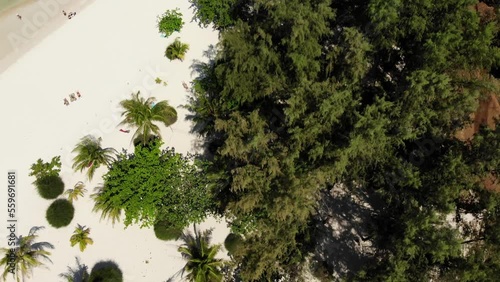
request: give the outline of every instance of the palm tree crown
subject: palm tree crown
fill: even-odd
[[[194,231],[194,235],[188,231],[181,236],[181,240],[185,243],[180,246],[178,250],[187,262],[182,270],[182,274],[187,271],[187,280],[194,282],[218,282],[222,281],[222,274],[220,269],[223,264],[223,260],[214,258],[222,247],[219,245],[210,245],[211,237],[211,230],[206,230],[202,232],[197,231],[195,226]]]
[[[111,219],[113,225],[120,220],[121,212],[121,208],[118,208],[114,205],[108,200],[102,196],[104,190],[104,186],[100,185],[95,188],[95,193],[90,196],[94,201],[93,212],[101,212],[101,220],[105,218]]]
[[[166,48],[165,55],[169,60],[173,60],[178,59],[182,61],[183,61],[185,54],[189,49],[189,45],[181,42],[180,43],[179,38],[176,38],[175,41]]]
[[[132,98],[121,102],[120,104],[124,110],[121,114],[124,118],[120,125],[126,125],[137,128],[137,129],[133,136],[133,139],[140,137],[145,145],[152,134],[159,136],[160,138],[160,128],[153,122],[161,122],[167,127],[173,124],[177,121],[177,113],[175,109],[169,105],[167,101],[162,101],[155,103],[155,99],[153,96],[146,99],[140,96],[140,92],[136,92],[138,93],[132,94]]]
[[[83,137],[79,143],[74,147],[73,153],[77,153],[73,160],[73,169],[81,172],[86,169],[89,180],[91,180],[96,171],[101,165],[105,165],[109,166],[114,160],[114,155],[116,155],[116,150],[112,148],[102,148],[101,145],[102,138],[96,138],[92,135],[88,135]]]
[[[18,282],[25,277],[30,277],[33,268],[43,266],[42,260],[47,260],[51,262],[49,258],[50,252],[46,251],[47,248],[54,249],[53,245],[47,242],[34,242],[38,238],[37,231],[45,227],[32,227],[29,232],[28,236],[20,236],[17,238],[16,247],[12,249],[10,248],[1,248],[0,252],[4,253],[3,257],[0,261],[0,265],[3,265],[5,269],[2,276],[5,281],[7,276],[11,271],[11,266],[14,266],[14,276]]]
[[[84,182],[80,181],[75,184],[74,189],[69,189],[63,193],[68,196],[68,200],[71,202],[78,199],[78,197],[83,197],[85,192],[87,192],[87,188],[86,190],[85,187]]]
[[[85,228],[85,226],[82,226],[78,224],[74,231],[73,235],[70,238],[70,242],[72,247],[76,245],[77,244],[79,244],[80,251],[83,252],[87,246],[87,245],[91,245],[93,244],[93,240],[89,237],[90,232],[90,228]]]

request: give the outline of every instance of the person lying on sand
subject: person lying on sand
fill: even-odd
[[[186,82],[183,81],[182,84],[185,90],[189,90],[189,88]]]
[[[119,131],[124,133],[128,133],[131,131],[129,130],[125,130],[121,129]]]
[[[70,97],[70,101],[73,102],[77,100],[77,99],[74,93],[73,93],[69,95]]]
[[[62,11],[63,15],[66,16],[67,16],[67,14],[63,9]]]
[[[64,98],[64,103],[66,106],[69,105],[69,101],[66,99],[68,98]]]
[[[79,91],[76,92],[78,98],[81,98],[81,95]]]

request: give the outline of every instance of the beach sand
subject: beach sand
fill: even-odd
[[[95,0],[39,0],[35,1],[31,0],[18,3],[0,13],[0,73],[40,42],[55,30],[62,26],[66,22],[71,20],[64,16],[62,11],[80,13],[90,4]],[[22,19],[18,19],[17,14],[21,15]]]
[[[105,169],[101,168],[90,184],[81,173],[75,173],[71,168],[73,155],[71,151],[80,138],[89,133],[103,138],[103,146],[132,151],[131,134],[119,132],[120,112],[117,104],[138,89],[145,96],[154,96],[159,100],[168,100],[175,108],[186,103],[186,92],[181,83],[192,79],[190,67],[194,59],[204,59],[202,55],[209,45],[217,43],[217,33],[209,29],[200,29],[196,23],[191,22],[192,14],[188,1],[143,0],[137,1],[99,0],[89,4],[72,19],[59,26],[0,74],[0,93],[2,101],[0,107],[2,138],[0,149],[0,167],[6,177],[8,170],[16,170],[18,179],[17,235],[26,235],[32,226],[46,226],[39,233],[41,241],[46,241],[55,245],[51,258],[54,264],[48,263],[48,269],[36,268],[31,279],[25,281],[64,281],[57,276],[75,263],[75,255],[90,268],[99,260],[113,259],[122,269],[125,281],[165,281],[183,266],[184,262],[177,251],[180,242],[165,242],[157,240],[152,229],[140,229],[135,225],[124,230],[121,222],[113,227],[110,222],[99,220],[100,214],[92,213],[93,201],[88,197],[100,182]],[[61,156],[62,166],[61,175],[68,190],[79,181],[84,181],[89,191],[84,197],[75,202],[75,217],[69,226],[58,229],[52,227],[45,221],[45,212],[51,201],[42,199],[36,192],[32,183],[34,179],[28,176],[30,165],[40,158],[46,161],[57,155]],[[182,153],[194,152],[195,137],[189,133],[190,125],[185,119],[187,111],[178,107],[179,121],[170,128],[162,128],[165,143]],[[165,11],[179,7],[186,23],[180,34],[176,33],[165,39],[157,32],[156,17]],[[75,247],[70,247],[69,239],[77,223],[91,228],[90,236],[95,242],[82,253]],[[177,37],[189,44],[190,48],[184,62],[176,61],[171,62],[163,56],[165,47]],[[215,227],[213,238],[214,243],[222,243],[228,231],[225,223],[210,219],[200,226],[206,228]],[[78,90],[82,93],[82,97],[68,106],[63,105],[63,99]],[[6,225],[7,193],[3,191],[0,195],[0,205],[5,205],[1,215]],[[154,82],[156,77],[168,82],[167,87]],[[0,238],[7,238],[7,228],[0,228]],[[6,247],[6,241],[1,240],[1,245]]]

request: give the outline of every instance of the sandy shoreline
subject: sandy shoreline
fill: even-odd
[[[31,49],[60,27],[70,20],[62,14],[62,10],[71,11],[79,12],[83,12],[86,7],[95,1],[93,0],[38,0],[23,2],[15,5],[0,13],[0,73],[6,69]],[[19,14],[23,17],[20,21],[15,14]]]
[[[185,119],[187,111],[178,107],[188,101],[181,81],[192,81],[190,66],[195,59],[204,60],[202,55],[209,45],[217,43],[217,33],[209,29],[200,29],[196,23],[191,22],[192,12],[188,1],[143,0],[139,1],[99,0],[89,5],[73,19],[59,27],[24,54],[0,75],[0,91],[2,98],[0,105],[2,136],[0,169],[5,172],[11,169],[16,170],[18,175],[18,234],[26,235],[31,227],[43,225],[47,228],[39,232],[40,240],[49,242],[55,245],[48,268],[35,268],[32,278],[25,281],[63,281],[58,275],[67,270],[67,266],[74,266],[74,257],[79,256],[82,262],[91,268],[96,261],[110,259],[117,262],[124,274],[124,281],[160,282],[166,280],[183,266],[184,262],[177,251],[178,242],[164,242],[156,239],[152,230],[131,226],[125,231],[121,223],[114,226],[107,222],[99,220],[99,214],[92,213],[93,201],[88,197],[99,183],[104,170],[100,168],[92,182],[85,181],[85,177],[71,169],[73,155],[71,151],[80,138],[89,133],[103,138],[103,146],[132,150],[130,135],[119,132],[117,125],[120,121],[118,103],[139,89],[145,96],[154,96],[159,100],[168,100],[178,111],[178,122],[170,128],[161,128],[166,146],[174,147],[180,153],[194,152],[195,137],[189,133],[190,125]],[[45,219],[45,211],[51,202],[43,199],[35,192],[29,172],[29,166],[39,158],[48,160],[57,155],[61,156],[62,166],[61,175],[68,189],[80,180],[84,181],[89,192],[75,203],[75,217],[69,226],[58,229],[50,227]],[[177,7],[182,11],[186,23],[180,34],[174,34],[169,38],[163,38],[156,29],[156,16]],[[75,247],[70,246],[69,239],[77,223],[91,228],[91,237],[96,242],[82,253]],[[183,62],[167,60],[163,55],[166,46],[178,36],[191,47]],[[202,224],[202,228],[215,227],[213,239],[215,243],[222,243],[228,231],[225,223],[211,219]],[[65,107],[62,100],[76,90],[82,92],[82,98]],[[156,77],[168,82],[167,87],[153,82]],[[0,193],[0,205],[6,205],[6,193]],[[7,228],[0,228],[0,238],[6,238]],[[6,223],[5,212],[1,215]]]

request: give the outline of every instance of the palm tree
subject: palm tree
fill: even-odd
[[[59,274],[59,277],[65,278],[67,282],[87,282],[89,278],[88,269],[88,268],[85,264],[81,264],[81,263],[78,257],[75,257],[77,265],[75,268],[73,268],[69,266],[67,267],[68,271],[64,273]]]
[[[96,192],[90,196],[94,201],[93,212],[101,212],[101,220],[106,218],[111,220],[113,225],[120,220],[121,213],[121,209],[113,205],[110,201],[103,197],[104,186],[102,185],[95,188]]]
[[[177,113],[175,109],[169,105],[167,101],[162,101],[155,103],[155,98],[150,96],[147,100],[140,96],[140,92],[133,94],[131,99],[120,102],[120,104],[124,109],[122,115],[124,118],[120,125],[126,125],[138,128],[137,129],[133,136],[133,140],[136,138],[141,138],[143,144],[147,144],[148,140],[152,134],[156,135],[160,138],[160,128],[153,122],[161,122],[167,127],[173,124],[177,121]]]
[[[72,247],[76,245],[77,244],[79,244],[80,251],[83,252],[87,246],[88,244],[92,245],[93,244],[93,240],[89,237],[90,232],[90,228],[85,228],[85,226],[82,226],[78,224],[74,231],[73,235],[70,238],[70,242]]]
[[[75,147],[72,152],[77,153],[77,156],[74,157],[73,169],[81,172],[86,169],[88,169],[87,173],[89,180],[91,180],[96,171],[101,165],[105,165],[109,166],[114,160],[114,156],[117,153],[115,149],[111,148],[102,148],[101,145],[102,138],[96,138],[91,135],[85,135],[81,140]]]
[[[68,196],[68,200],[72,203],[73,201],[78,199],[78,197],[83,197],[85,192],[87,192],[87,188],[86,190],[85,187],[84,182],[80,181],[75,184],[74,189],[69,189],[63,193]]]
[[[222,281],[223,276],[221,272],[221,268],[224,262],[220,259],[216,259],[215,257],[221,248],[221,245],[210,245],[211,237],[211,230],[206,230],[202,232],[197,231],[196,226],[194,226],[194,235],[190,232],[183,233],[181,240],[185,242],[178,249],[182,256],[187,262],[183,268],[181,273],[182,277],[185,271],[188,273],[186,280],[194,282],[217,282]]]
[[[166,48],[165,55],[169,60],[173,60],[178,59],[182,61],[183,61],[185,54],[189,49],[189,45],[181,42],[180,43],[179,38],[176,38],[175,41]]]
[[[30,277],[32,273],[32,269],[36,267],[43,266],[42,260],[47,260],[51,262],[49,256],[51,253],[45,250],[46,248],[53,249],[53,245],[47,242],[34,242],[39,236],[35,233],[45,227],[34,227],[30,229],[28,236],[19,236],[16,241],[16,247],[12,248],[1,248],[0,252],[4,253],[3,257],[0,261],[0,265],[4,266],[3,278],[5,281],[8,274],[12,273],[16,279],[17,282],[24,281],[24,277]]]

